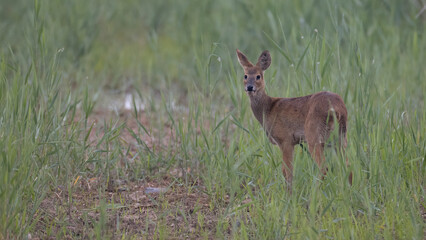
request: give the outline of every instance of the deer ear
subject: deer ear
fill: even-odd
[[[236,49],[238,59],[241,66],[244,68],[252,67],[253,65],[244,54],[237,49],[237,51]]]
[[[262,71],[264,71],[270,66],[271,62],[271,58],[270,54],[268,50],[264,50],[259,57],[258,61],[256,65],[262,69]]]

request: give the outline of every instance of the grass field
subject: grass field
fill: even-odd
[[[426,13],[424,0],[324,1],[273,0],[261,1],[186,1],[94,0],[90,1],[0,0],[0,239],[249,239],[424,239],[426,232],[425,188],[426,124],[425,98],[426,88]],[[272,65],[265,75],[268,94],[272,96],[296,97],[324,90],[336,92],[344,98],[348,111],[348,158],[351,165],[346,169],[345,161],[330,150],[326,153],[328,172],[326,179],[319,178],[319,169],[307,152],[297,146],[295,153],[293,191],[289,195],[281,169],[281,153],[276,146],[271,145],[252,113],[243,86],[243,73],[235,54],[237,47],[253,61],[267,48],[272,54]],[[352,171],[354,175],[353,186],[348,185],[347,176]]]

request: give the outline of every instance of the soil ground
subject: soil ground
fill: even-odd
[[[87,177],[78,177],[73,184],[73,188],[71,192],[64,187],[53,189],[41,203],[40,212],[36,215],[40,219],[37,223],[36,232],[27,236],[32,239],[42,239],[50,235],[57,236],[62,230],[65,238],[92,238],[99,222],[107,223],[109,231],[101,233],[114,239],[120,239],[124,233],[126,237],[141,239],[149,239],[158,238],[162,234],[178,239],[212,238],[215,236],[218,210],[213,207],[204,186],[199,179],[183,180],[183,176],[191,170],[172,169],[164,173],[138,181],[134,181],[115,179],[109,180],[107,184],[99,176]],[[160,151],[168,147],[167,145],[173,137],[173,131],[166,125],[163,130],[166,134],[160,137],[154,138],[155,134],[141,134],[141,139],[148,148]],[[109,115],[114,113],[105,110],[94,112],[88,121],[88,125],[94,123],[94,128],[89,135],[89,140],[93,146],[102,138],[102,122]],[[138,124],[130,111],[121,111],[120,120],[135,133],[139,132]],[[124,128],[120,134],[121,140],[130,145],[129,158],[136,153],[136,141],[128,129]],[[149,129],[150,124],[143,111],[137,120]],[[54,222],[54,227],[50,224]]]

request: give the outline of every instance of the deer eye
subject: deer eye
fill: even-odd
[[[259,80],[261,76],[259,74],[258,76],[257,74],[256,79]]]
[[[247,79],[247,75],[244,75],[244,79]]]

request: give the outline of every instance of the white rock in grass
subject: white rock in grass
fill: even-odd
[[[147,194],[156,193],[162,193],[167,192],[167,188],[157,188],[148,187],[145,189],[145,193]]]

